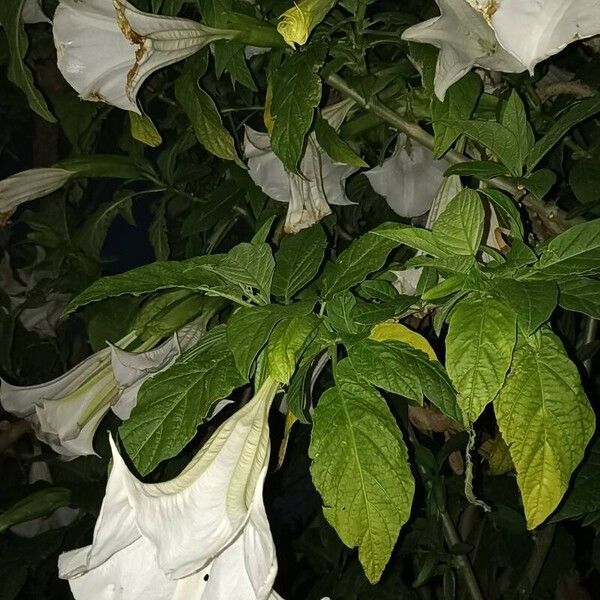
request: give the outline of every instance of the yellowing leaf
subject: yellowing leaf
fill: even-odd
[[[568,358],[560,341],[549,329],[543,329],[534,335],[518,340],[509,374],[503,388],[494,403],[497,420],[503,437],[508,445],[517,473],[517,480],[522,496],[528,528],[533,529],[544,521],[556,508],[567,488],[572,473],[582,459],[586,447],[594,431],[595,417],[583,390],[577,368]]]
[[[370,581],[377,583],[390,557],[401,527],[409,517],[414,491],[414,480],[409,467],[406,448],[400,431],[393,416],[382,397],[359,376],[347,360],[342,360],[335,370],[336,387],[329,389],[322,395],[314,412],[310,456],[313,460],[311,471],[314,483],[323,498],[325,516],[335,529],[344,543],[351,548],[358,546],[360,560]]]
[[[425,353],[432,360],[437,360],[436,354],[427,340],[422,336],[416,332],[401,324],[388,322],[377,324],[372,330],[369,337],[376,341],[397,341],[405,343]]]

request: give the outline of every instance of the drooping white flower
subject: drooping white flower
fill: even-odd
[[[141,114],[136,101],[137,93],[147,77],[157,70],[194,54],[212,41],[232,37],[235,33],[210,28],[194,21],[180,18],[159,16],[142,12],[124,0],[61,0],[54,16],[54,39],[58,57],[58,67],[67,81],[84,100],[99,101]]]
[[[43,22],[52,24],[50,20],[43,11],[40,5],[40,0],[24,0],[21,17],[24,23],[33,24]]]
[[[526,69],[520,61],[502,47],[483,15],[465,0],[436,0],[441,12],[440,16],[408,28],[402,35],[403,40],[432,44],[440,49],[435,76],[435,93],[442,101],[447,89],[475,66],[505,72],[520,72]],[[535,4],[540,0],[523,0],[522,4]],[[497,3],[504,0],[492,0]]]
[[[191,346],[197,339],[198,332],[204,331],[195,323],[191,323],[155,349],[140,351],[144,344],[135,353],[120,349],[135,340],[135,333],[130,334],[115,344],[97,352],[63,375],[49,382],[32,386],[15,386],[3,381],[0,390],[0,402],[6,411],[31,421],[38,438],[49,445],[57,452],[69,458],[84,455],[94,454],[93,441],[96,430],[101,420],[110,409],[121,419],[127,419],[137,401],[137,394],[144,381],[169,367],[182,351]]]
[[[295,233],[316,223],[331,213],[330,205],[352,205],[345,192],[345,180],[358,169],[347,165],[334,162],[318,145],[314,133],[308,136],[305,153],[300,164],[302,176],[288,172],[281,161],[271,149],[269,134],[258,132],[245,126],[244,153],[248,163],[249,173],[254,182],[270,197],[277,201],[289,203],[285,226],[285,232]]]
[[[572,42],[600,34],[600,8],[595,0],[469,0],[467,1],[480,12],[493,29],[500,44],[532,73],[536,64],[559,52]]]
[[[394,153],[380,165],[369,170],[365,174],[374,190],[385,199],[394,212],[403,217],[415,217],[423,214],[429,210],[443,179],[443,174],[449,165],[445,160],[434,160],[432,152],[421,145],[410,142],[405,134],[399,134],[397,140]]]
[[[73,176],[74,172],[64,169],[63,168],[37,168],[20,172],[0,181],[0,226],[19,205],[27,201],[45,196],[59,189]]]
[[[113,466],[91,545],[62,555],[59,559],[59,575],[68,580],[76,600],[104,598],[166,600],[274,600],[278,597],[272,590],[277,568],[275,550],[264,508],[262,490],[269,459],[268,411],[279,385],[268,378],[253,399],[222,424],[179,476],[165,483],[145,484],[136,479],[129,471],[111,439]]]

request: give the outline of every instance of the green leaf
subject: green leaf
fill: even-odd
[[[146,115],[140,115],[131,111],[129,113],[131,134],[133,138],[151,147],[157,147],[161,145],[162,141],[162,137],[151,119]]]
[[[264,301],[268,301],[275,265],[270,246],[265,243],[243,243],[234,247],[219,263],[206,267],[227,282],[246,288],[252,288],[258,291]]]
[[[368,274],[381,268],[384,264],[391,250],[400,243],[387,235],[380,235],[380,231],[387,231],[389,224],[384,224],[376,228],[352,242],[349,247],[340,254],[335,262],[327,264],[321,280],[323,297],[328,299],[338,292],[346,290],[363,281]]]
[[[563,137],[569,129],[594,115],[600,111],[600,93],[594,96],[583,100],[568,111],[551,127],[543,138],[536,143],[529,153],[527,157],[526,163],[528,171],[532,171],[544,157]]]
[[[32,74],[25,62],[25,57],[27,53],[29,42],[21,15],[26,0],[1,0],[0,5],[0,22],[4,28],[9,50],[9,58],[7,74],[9,80],[21,89],[26,95],[30,108],[40,116],[51,123],[55,123],[56,119],[49,109],[44,97],[35,86]]]
[[[295,370],[297,361],[301,353],[319,326],[320,320],[313,314],[309,315],[294,317],[282,320],[275,327],[269,339],[266,349],[269,373],[272,378],[284,384],[288,383]]]
[[[484,188],[479,190],[490,202],[499,220],[500,224],[510,230],[513,237],[521,239],[524,237],[524,228],[520,214],[516,204],[512,199],[500,191],[489,188]]]
[[[583,159],[575,162],[569,174],[569,184],[578,201],[585,205],[592,206],[600,201],[600,161],[597,159]]]
[[[195,60],[188,59],[182,75],[175,81],[175,96],[191,123],[198,141],[210,152],[220,158],[233,161],[245,169],[243,163],[238,156],[233,138],[222,122],[217,106],[209,95],[199,87]]]
[[[321,147],[334,161],[356,167],[368,167],[368,164],[359,156],[354,151],[338,134],[334,128],[323,118],[317,117],[315,125],[315,133],[318,143]]]
[[[143,179],[145,175],[145,171],[151,171],[151,165],[145,161],[132,158],[128,156],[113,155],[107,154],[92,154],[94,155],[77,156],[59,161],[56,166],[74,172],[76,178],[89,178],[100,177],[124,179]]]
[[[425,396],[446,414],[458,422],[462,422],[462,415],[456,400],[456,394],[446,373],[439,362],[431,360],[425,353],[407,344],[394,341],[377,341],[369,339],[364,339],[347,347],[350,361],[357,372],[374,386],[413,400],[422,405]]]
[[[340,333],[353,335],[360,332],[361,328],[356,322],[353,313],[357,303],[356,297],[349,291],[336,293],[327,303],[326,306],[327,314],[326,323],[335,330]]]
[[[520,164],[524,163],[527,155],[534,145],[535,141],[533,131],[528,121],[524,105],[517,92],[513,89],[504,109],[501,122],[503,126],[511,132],[517,140],[519,151],[518,157]]]
[[[551,522],[557,522],[565,519],[580,518],[594,512],[600,511],[600,441],[596,439],[596,442],[590,447],[589,452],[584,460],[574,478],[571,486],[571,490],[567,493],[565,501],[556,514],[552,517]]]
[[[509,173],[506,167],[502,164],[492,161],[482,160],[480,161],[469,161],[453,165],[446,170],[444,174],[446,177],[451,175],[468,176],[472,176],[482,180],[508,175]]]
[[[338,364],[335,372],[336,386],[322,395],[313,415],[313,429],[309,454],[312,459],[311,474],[316,487],[323,498],[325,516],[348,547],[358,547],[360,560],[371,583],[378,581],[390,557],[401,527],[409,517],[414,491],[414,480],[408,464],[407,451],[394,418],[380,395],[358,376],[345,359]]]
[[[49,486],[34,492],[12,505],[0,515],[0,534],[11,526],[38,518],[46,517],[59,508],[69,505],[71,497],[71,491],[65,488]]]
[[[395,223],[384,223],[374,230],[375,235],[394,241],[398,244],[403,244],[420,251],[435,257],[448,256],[448,251],[440,246],[434,237],[432,231],[425,229],[415,227],[411,227]]]
[[[259,352],[267,342],[274,328],[282,319],[309,313],[312,307],[307,304],[298,303],[289,307],[289,310],[279,305],[271,305],[256,307],[241,307],[231,316],[228,322],[227,335],[228,344],[234,356],[236,366],[244,377],[248,377],[253,363]]]
[[[600,319],[600,281],[588,278],[578,278],[565,281],[559,283],[559,304],[567,310],[582,313],[596,319]]]
[[[163,289],[172,288],[201,289],[204,282],[198,275],[194,275],[192,267],[204,267],[208,264],[218,262],[223,257],[216,255],[190,259],[182,262],[172,261],[157,262],[120,274],[99,279],[72,300],[65,309],[66,314],[82,306],[105,298],[119,296],[127,294],[138,295],[152,292]]]
[[[231,352],[223,341],[210,346],[203,352],[195,352],[189,359],[184,355],[166,370],[146,381],[139,390],[137,404],[133,410],[130,418],[121,425],[119,432],[129,456],[140,473],[145,475],[152,471],[162,460],[176,456],[194,436],[197,428],[209,415],[212,408],[217,401],[226,398],[233,390],[246,382],[237,369]]]
[[[324,62],[328,44],[322,39],[317,39],[302,49],[289,56],[280,67],[275,70],[272,79],[272,89],[271,116],[275,120],[271,136],[271,148],[290,172],[296,172],[304,147],[305,138],[313,121],[315,107],[319,104],[323,85],[317,71]]]
[[[272,291],[273,295],[283,297],[287,303],[298,292],[315,277],[323,260],[327,239],[322,227],[318,224],[303,230],[292,236],[287,236],[282,239],[279,249],[274,256],[276,264],[273,278]]]
[[[514,312],[503,303],[491,298],[471,295],[459,302],[451,313],[446,341],[446,368],[452,382],[458,393],[457,400],[468,423],[473,423],[496,396],[503,385],[510,366],[516,339],[516,317]]]
[[[556,283],[543,281],[536,282],[518,281],[511,279],[494,279],[494,291],[500,295],[516,313],[519,324],[526,334],[531,334],[549,319],[558,302],[558,289]]]
[[[600,218],[591,221],[573,226],[565,232],[552,239],[543,252],[533,275],[537,274],[546,277],[570,276],[592,274],[600,271]]]
[[[475,73],[470,73],[451,86],[447,91],[443,102],[439,100],[435,94],[432,96],[431,107],[431,117],[435,138],[433,150],[434,158],[440,158],[456,140],[461,133],[460,129],[449,124],[449,121],[457,120],[461,121],[469,119],[477,103],[478,98],[481,92],[481,80]]]
[[[435,222],[432,229],[432,233],[436,244],[446,249],[449,253],[459,255],[469,255],[473,256],[477,253],[483,233],[485,214],[481,200],[477,192],[469,189],[464,189],[450,201],[448,205]]]
[[[489,121],[470,121],[444,120],[443,123],[450,127],[455,127],[470,138],[488,148],[509,170],[514,176],[520,176],[522,172],[522,161],[520,155],[520,143],[514,133],[501,124]]]
[[[581,460],[586,446],[594,430],[595,417],[582,388],[578,370],[567,356],[559,339],[548,329],[543,329],[532,336],[519,339],[514,353],[512,365],[504,386],[494,403],[497,420],[504,439],[509,447],[511,456],[517,472],[517,480],[522,496],[528,528],[533,529],[544,521],[556,508],[566,490],[572,473]]]
[[[529,174],[525,177],[515,178],[515,182],[529,191],[535,196],[540,199],[543,199],[555,184],[557,179],[555,173],[548,169],[542,169]]]

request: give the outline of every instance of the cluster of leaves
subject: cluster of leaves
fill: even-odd
[[[0,367],[3,378],[29,384],[52,378],[97,349],[135,327],[146,337],[167,337],[177,326],[156,308],[179,305],[177,324],[193,318],[199,298],[220,298],[218,314],[203,339],[141,387],[132,416],[122,424],[108,416],[105,427],[117,432],[138,474],[156,482],[181,470],[214,425],[206,422],[219,399],[242,399],[268,375],[285,389],[287,426],[277,423],[283,466],[267,483],[267,497],[286,598],[466,597],[472,571],[485,598],[566,597],[596,587],[599,575],[597,520],[600,509],[598,442],[591,441],[596,421],[589,400],[598,396],[598,381],[581,368],[595,361],[594,319],[600,319],[600,219],[597,68],[600,57],[592,49],[572,49],[528,75],[508,75],[491,94],[473,72],[451,87],[443,102],[433,95],[434,49],[400,42],[400,32],[434,8],[431,2],[384,3],[346,0],[335,6],[301,50],[277,48],[246,61],[241,41],[224,41],[152,77],[142,92],[143,117],[79,100],[57,72],[46,25],[29,26],[30,52],[24,27],[1,8],[0,66],[10,81],[0,101],[0,157],[8,172],[59,162],[79,174],[65,189],[19,212],[0,240],[15,269],[34,264],[48,275],[33,285],[18,308],[0,291]],[[395,115],[432,133],[434,155],[456,163],[445,172],[468,186],[453,197],[430,229],[400,221],[357,173],[348,183],[348,194],[357,206],[338,208],[319,224],[291,236],[283,233],[285,207],[270,200],[250,179],[240,155],[245,121],[268,126],[273,151],[290,172],[296,172],[311,132],[331,159],[357,167],[382,161],[398,127],[370,108],[382,101]],[[13,420],[6,430],[8,456],[0,429],[0,460],[7,465],[0,526],[47,515],[67,504],[81,509],[76,524],[25,540],[6,530],[0,541],[0,598],[69,597],[56,581],[55,554],[89,539],[102,496],[108,460],[105,435],[97,435],[98,457],[62,463],[44,449],[55,483],[24,485],[32,445],[28,435],[13,441]],[[153,0],[136,4],[151,12],[201,18],[209,25],[222,28],[251,16],[274,22],[290,3],[274,2]],[[54,338],[40,337],[22,324],[23,309],[42,307],[52,292],[72,297]],[[320,116],[321,109],[349,89],[360,99],[338,133]],[[395,271],[421,269],[416,295],[400,295],[394,287]],[[542,94],[556,70],[579,82],[557,97]],[[593,95],[580,101],[568,95],[582,87]],[[22,110],[24,92],[37,116]]]

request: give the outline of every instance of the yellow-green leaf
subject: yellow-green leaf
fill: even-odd
[[[523,337],[518,339],[510,371],[504,386],[494,403],[497,420],[503,437],[508,445],[517,473],[517,480],[522,496],[528,528],[534,528],[543,522],[555,509],[566,491],[571,475],[583,457],[584,451],[594,431],[595,417],[583,390],[577,368],[567,356],[559,339],[547,327],[527,338]]]
[[[471,423],[477,419],[487,404],[493,401],[504,383],[511,361],[516,340],[516,314],[505,304],[492,298],[472,296],[458,303],[449,320],[449,327],[446,343],[446,367],[451,380],[458,393],[457,399],[467,421]]]
[[[314,412],[310,456],[313,460],[311,472],[315,485],[323,498],[325,516],[348,547],[358,547],[360,560],[370,581],[377,583],[390,557],[401,527],[409,517],[414,491],[414,480],[409,467],[406,448],[395,420],[382,397],[356,374],[348,360],[342,360],[335,370],[336,387],[329,389],[322,395]]]
[[[158,147],[162,142],[162,138],[156,127],[150,118],[146,115],[140,115],[131,111],[129,113],[131,134],[133,138],[151,147]]]

